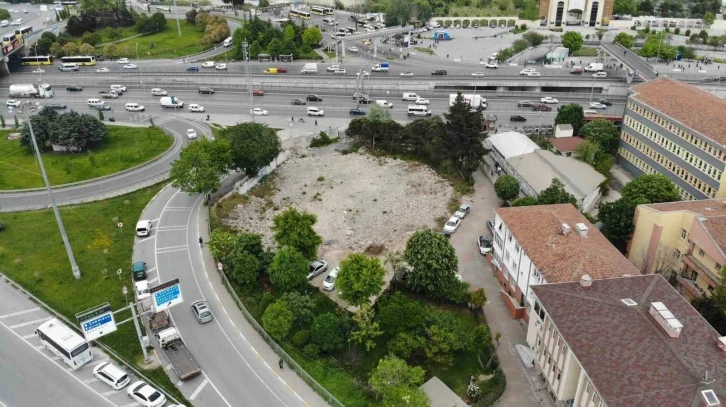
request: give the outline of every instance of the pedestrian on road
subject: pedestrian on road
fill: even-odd
[[[294,122],[294,116],[292,116],[291,119],[292,122]]]
[[[283,360],[284,359],[280,358],[278,364],[280,369],[282,370],[283,368]]]
[[[624,51],[624,56],[628,55],[627,54],[627,51]]]
[[[203,247],[203,239],[200,235],[199,240],[200,247]]]
[[[317,120],[315,120],[315,126],[319,125],[318,124]]]

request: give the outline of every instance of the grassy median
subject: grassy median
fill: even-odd
[[[63,153],[43,152],[43,159],[51,185],[59,185],[86,180],[112,174],[144,163],[158,156],[170,148],[174,139],[157,127],[144,128],[120,126],[107,126],[109,131],[108,138],[100,147],[85,153]],[[0,130],[0,190],[36,188],[44,186],[37,160],[31,149],[21,146],[19,140],[8,140],[7,136],[18,131]]]
[[[163,31],[148,35],[134,37],[114,43],[120,49],[129,46],[132,50],[131,59],[136,59],[136,51],[138,51],[138,57],[142,59],[160,59],[180,57],[198,53],[211,47],[206,47],[200,46],[199,43],[205,32],[197,30],[195,26],[183,19],[179,20],[182,35],[180,37],[179,34],[176,20],[169,17]],[[102,51],[103,47],[99,47],[98,51]],[[138,49],[135,47],[138,43]]]

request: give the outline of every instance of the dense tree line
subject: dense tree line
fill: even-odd
[[[105,126],[95,116],[88,114],[83,114],[73,111],[59,115],[55,109],[43,109],[37,114],[30,118],[36,140],[40,149],[47,149],[54,145],[65,147],[69,152],[83,152],[99,145],[106,139],[108,132]],[[20,144],[28,148],[32,148],[29,125],[24,124],[21,130]]]
[[[243,53],[241,45],[245,40],[249,45],[250,58],[255,58],[262,53],[270,54],[274,58],[284,55],[293,55],[296,59],[302,56],[317,57],[312,51],[313,47],[319,46],[323,35],[317,27],[306,27],[305,24],[298,25],[291,21],[281,24],[282,30],[276,29],[270,21],[264,21],[255,16],[234,32],[233,36],[234,52],[234,59],[243,59]]]
[[[127,27],[135,25],[135,12],[129,10],[124,2],[88,1],[81,2],[80,12],[76,15],[71,16],[68,20],[66,30],[70,35],[78,37],[87,32],[93,32],[108,27]]]

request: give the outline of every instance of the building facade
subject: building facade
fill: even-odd
[[[572,26],[590,26],[592,27],[609,25],[613,12],[614,0],[539,0],[541,25],[558,27],[567,25]]]
[[[719,199],[706,200],[640,205],[636,208],[633,222],[635,226],[633,236],[629,243],[627,257],[644,273],[659,273],[671,281],[677,282],[677,290],[689,300],[709,295],[721,283],[721,272],[726,262],[726,202]]]
[[[663,174],[668,176],[677,186],[684,200],[705,199],[726,197],[726,187],[723,176],[726,165],[726,114],[726,101],[705,90],[667,78],[661,78],[637,85],[632,88],[633,93],[628,97],[621,133],[618,161],[622,166],[635,175],[648,174]]]

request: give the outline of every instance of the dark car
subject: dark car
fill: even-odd
[[[532,107],[533,105],[532,101],[520,100],[517,105],[519,107]]]
[[[301,99],[292,99],[291,104],[294,105],[306,105],[306,101],[305,101]]]
[[[361,104],[372,104],[375,102],[371,99],[367,98],[360,98],[359,100],[358,98],[358,103]]]
[[[58,110],[62,110],[67,108],[67,106],[65,104],[61,103],[53,103],[46,105],[46,107],[51,109]]]
[[[286,73],[288,72],[286,67],[278,67],[277,70],[278,73]]]
[[[307,101],[322,102],[323,100],[324,99],[319,96],[314,94],[310,94],[312,95],[307,95],[306,99]]]
[[[599,99],[598,102],[606,106],[612,106],[612,102],[606,99]]]
[[[538,105],[533,105],[532,108],[533,111],[551,111],[552,109],[550,106],[542,104],[536,104]]]
[[[491,219],[487,220],[487,227],[492,235],[494,235],[494,225],[495,227],[494,219]]]
[[[352,108],[349,110],[349,114],[352,115],[365,115],[366,113],[367,112],[359,108]]]
[[[200,87],[199,89],[199,93],[202,94],[214,94],[215,92],[213,88],[207,87]]]
[[[584,72],[585,71],[581,68],[574,68],[570,70],[570,74],[583,74]]]
[[[133,281],[142,281],[147,279],[146,267],[146,263],[142,261],[132,263],[131,269]]]
[[[526,122],[526,118],[520,115],[513,115],[511,116],[510,117],[510,121],[515,122]]]
[[[80,86],[76,85],[72,85],[70,86],[66,87],[67,91],[76,92],[81,91],[84,89]]]
[[[441,70],[436,70],[432,71],[431,75],[443,75],[443,76],[447,75],[447,71],[445,70],[439,69]]]
[[[253,96],[264,96],[264,91],[257,89],[253,89],[251,92]]]
[[[107,111],[112,109],[110,105],[105,103],[100,105],[95,106],[91,106],[92,109],[98,110]]]
[[[186,72],[199,72],[199,67],[193,66],[191,66],[186,68]]]

